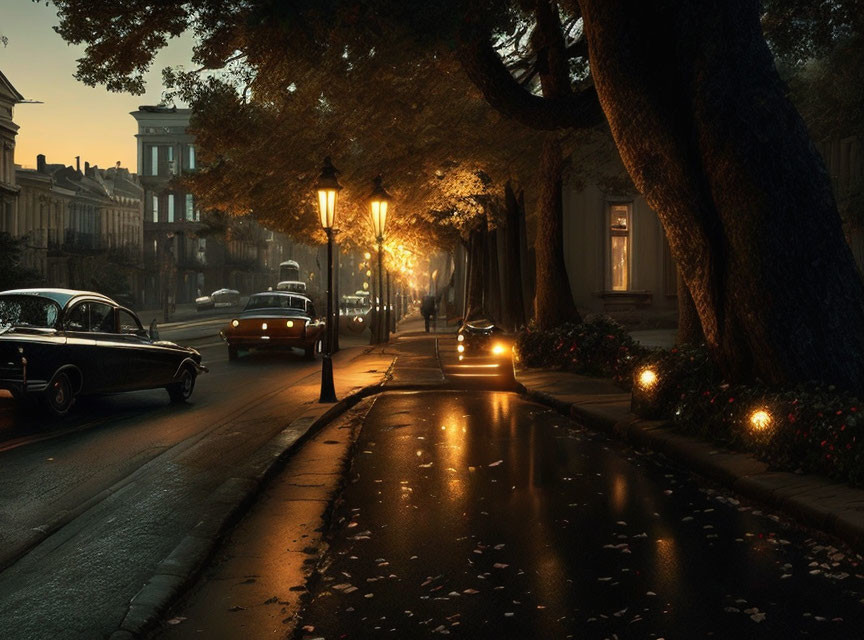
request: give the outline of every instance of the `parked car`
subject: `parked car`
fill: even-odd
[[[237,360],[240,349],[303,348],[306,358],[312,358],[316,352],[320,352],[325,329],[325,323],[316,316],[314,305],[309,297],[301,294],[279,291],[271,291],[251,295],[243,311],[236,318],[232,319],[221,333],[228,346],[229,360]]]
[[[240,305],[240,293],[236,290],[223,288],[213,292],[208,296],[203,296],[195,299],[197,312],[209,310],[216,308],[228,308]]]
[[[490,320],[486,319],[464,321],[457,332],[457,350],[460,355],[509,356],[512,352],[512,341],[506,337],[504,331]]]
[[[79,395],[127,391],[164,387],[173,402],[183,402],[191,396],[198,374],[207,371],[197,350],[157,339],[154,328],[149,332],[144,329],[135,313],[103,295],[91,292],[59,289],[29,289],[0,292],[0,388],[7,389],[18,399],[41,398],[54,415],[65,416]]]
[[[306,294],[307,290],[307,286],[305,282],[292,280],[287,281],[281,281],[277,283],[276,290],[279,291],[283,291]]]

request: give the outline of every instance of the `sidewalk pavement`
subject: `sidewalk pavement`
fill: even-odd
[[[787,513],[808,526],[836,535],[857,551],[864,552],[864,490],[852,488],[816,475],[802,475],[771,470],[768,465],[745,453],[735,452],[706,441],[678,433],[667,421],[642,420],[630,412],[630,394],[622,390],[607,379],[593,378],[555,370],[522,370],[517,372],[517,380],[523,385],[529,398],[553,408],[591,429],[608,432],[625,441],[663,453],[683,466],[719,482],[740,494]]]
[[[297,415],[285,417],[286,427],[275,437],[252,454],[213,494],[201,520],[157,567],[150,579],[132,599],[120,628],[111,636],[111,640],[126,640],[143,637],[151,631],[166,609],[194,580],[228,530],[241,519],[270,478],[277,474],[285,461],[302,443],[311,438],[326,424],[378,390],[388,379],[396,355],[386,346],[344,348],[333,356],[334,380],[338,402],[334,404],[318,404],[319,383],[305,384],[293,390],[303,398],[305,409]]]
[[[337,420],[324,425],[321,419],[310,429],[304,445],[296,449],[257,497],[254,504],[225,541],[193,589],[173,606],[158,637],[167,640],[204,637],[210,640],[290,636],[307,582],[323,553],[322,538],[327,529],[328,507],[342,488],[357,432],[375,401],[368,397]],[[435,338],[423,332],[423,322],[410,318],[398,326],[400,330],[391,343],[376,348],[374,352],[392,360],[388,375],[382,390],[438,388],[444,381],[437,354]]]

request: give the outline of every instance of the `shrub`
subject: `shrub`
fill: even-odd
[[[540,331],[533,324],[518,335],[516,342],[516,352],[520,363],[527,367],[536,367],[562,369],[588,375],[613,377],[618,383],[629,384],[632,368],[638,360],[646,351],[632,339],[623,326],[605,315],[591,315],[581,323],[567,323],[549,331]]]

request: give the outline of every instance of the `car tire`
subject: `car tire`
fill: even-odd
[[[63,417],[67,415],[75,400],[75,395],[72,389],[71,381],[66,373],[61,372],[55,375],[44,394],[45,402],[50,413],[57,417]]]
[[[239,351],[237,346],[233,345],[228,345],[228,357],[229,361],[234,361],[238,360],[239,356]]]
[[[166,389],[169,395],[171,402],[176,403],[181,403],[187,401],[193,392],[196,380],[196,376],[190,368],[186,367],[181,372],[179,381],[167,386]]]

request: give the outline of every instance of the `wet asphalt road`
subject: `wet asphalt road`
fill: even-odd
[[[10,398],[0,398],[0,565],[15,561],[0,573],[0,640],[78,639],[87,640],[106,637],[120,626],[131,599],[187,532],[200,521],[213,493],[253,452],[284,428],[318,392],[321,361],[306,362],[299,351],[252,354],[229,364],[225,344],[212,337],[198,345],[211,372],[200,377],[190,402],[173,406],[163,389],[84,399],[64,421],[48,420],[43,414],[19,410]],[[56,528],[55,532],[22,555],[22,548],[45,528]]]
[[[861,638],[864,634],[864,571],[857,556],[676,468],[651,453],[639,453],[509,392],[433,392],[390,393],[378,398],[363,427],[347,487],[334,515],[327,553],[297,629],[301,638],[418,638],[445,635],[467,638]]]

